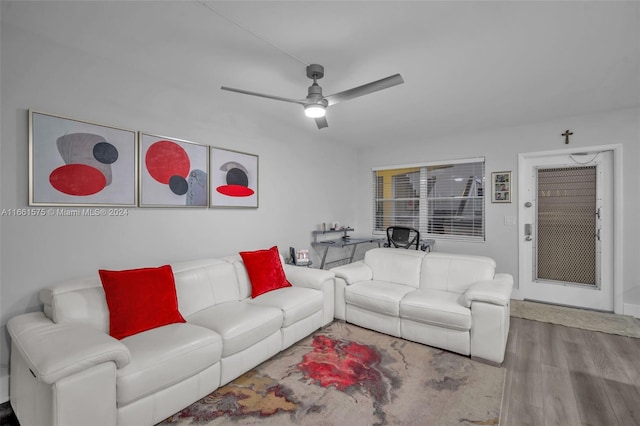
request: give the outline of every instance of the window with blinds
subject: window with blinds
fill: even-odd
[[[385,233],[387,226],[408,226],[418,229],[424,237],[449,238],[471,240],[484,240],[484,158],[478,158],[444,163],[431,163],[400,167],[378,168],[373,170],[373,215],[374,233]]]

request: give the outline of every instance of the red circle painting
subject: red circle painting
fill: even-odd
[[[49,177],[49,181],[54,188],[63,193],[76,196],[85,196],[94,194],[102,190],[106,185],[106,178],[102,172],[96,168],[83,164],[69,164],[57,168],[53,170]]]
[[[185,150],[176,143],[168,141],[157,141],[149,147],[145,156],[145,161],[146,167],[150,175],[157,181],[164,184],[168,184],[172,176],[179,176],[185,178],[188,176],[190,169],[190,160]]]

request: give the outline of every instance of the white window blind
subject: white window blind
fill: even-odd
[[[373,170],[373,215],[374,233],[384,232],[388,226],[397,225],[409,226],[418,229],[424,237],[450,238],[470,240],[484,240],[484,159],[455,160],[444,163],[431,163],[401,167],[386,167]]]

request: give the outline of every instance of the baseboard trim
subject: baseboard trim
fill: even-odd
[[[640,318],[640,305],[625,303],[623,309],[623,314],[633,316],[637,318]]]

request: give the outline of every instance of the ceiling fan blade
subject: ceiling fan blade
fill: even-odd
[[[276,100],[293,103],[299,104],[304,106],[306,103],[305,101],[271,95],[254,92],[250,91],[222,86],[221,89],[224,90],[229,91],[255,96]]]
[[[326,116],[322,116],[324,117],[319,117],[315,118],[315,121],[317,125],[318,129],[320,129],[328,127]]]
[[[336,103],[351,99],[371,93],[404,83],[404,81],[400,74],[396,74],[370,83],[369,83],[341,92],[331,95],[325,97],[329,106],[336,104]]]

